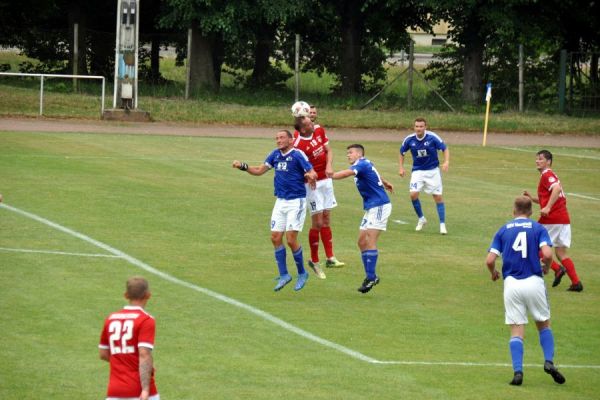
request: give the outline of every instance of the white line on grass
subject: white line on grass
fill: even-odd
[[[8,248],[0,247],[0,251],[16,252],[29,253],[37,253],[59,255],[77,256],[88,257],[96,257],[117,258],[121,258],[120,256],[109,254],[103,254],[81,253],[66,252],[58,251],[44,250],[28,249],[24,249]]]
[[[600,160],[600,157],[596,156],[587,155],[579,154],[554,153],[553,153],[554,155],[558,155],[566,157],[580,158],[585,159]],[[532,153],[532,149],[527,149],[511,147],[502,146],[498,146],[498,148],[508,150],[523,152]]]
[[[375,359],[359,352],[322,338],[282,320],[264,311],[224,295],[179,279],[157,269],[121,251],[88,236],[31,213],[5,204],[0,204],[0,208],[4,208],[11,211],[44,224],[94,245],[150,273],[160,277],[168,281],[188,288],[247,311],[275,324],[286,330],[312,341],[347,355],[355,359],[373,364],[390,365],[413,365],[446,366],[507,367],[511,364],[495,363],[444,362],[440,361],[384,361]],[[600,365],[561,365],[561,367],[594,369],[600,369]],[[525,366],[540,366],[536,364]]]
[[[567,192],[566,194],[570,196],[578,197],[580,198],[597,201],[600,201],[600,199],[598,198],[593,197],[589,196],[582,195],[574,193],[571,193]]]

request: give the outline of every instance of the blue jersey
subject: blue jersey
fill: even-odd
[[[306,156],[303,152],[293,148],[284,154],[278,149],[273,150],[267,157],[264,164],[275,169],[274,180],[274,193],[277,198],[289,200],[306,197],[306,192],[304,174],[313,168]]]
[[[511,276],[517,279],[524,279],[534,275],[542,276],[542,271],[540,263],[539,250],[543,245],[553,246],[546,228],[537,222],[526,218],[516,218],[503,226],[496,234],[493,240],[489,251],[502,256],[503,262],[502,272],[503,278]]]
[[[358,190],[363,199],[363,208],[366,210],[386,204],[391,202],[386,192],[380,177],[374,166],[368,159],[361,158],[349,167],[354,171],[355,175],[354,179]]]
[[[415,132],[405,138],[400,148],[400,153],[403,155],[410,150],[413,158],[413,164],[412,171],[423,170],[430,170],[439,167],[438,151],[446,151],[447,146],[439,136],[433,132],[429,131],[425,131],[423,138],[419,139]]]

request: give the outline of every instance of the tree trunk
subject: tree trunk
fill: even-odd
[[[362,68],[361,51],[361,47],[363,28],[363,19],[360,11],[362,2],[352,0],[347,2],[342,2],[341,6],[339,9],[341,17],[341,35],[342,41],[340,62],[341,60],[340,71],[341,89],[343,94],[354,94],[360,92],[362,85],[361,72]]]
[[[213,68],[214,72],[215,80],[217,84],[217,90],[221,89],[220,88],[221,80],[221,73],[222,67],[224,60],[224,49],[225,47],[223,42],[222,35],[216,34],[213,40],[214,45],[213,46]]]
[[[191,94],[203,91],[217,92],[219,88],[214,70],[213,45],[214,40],[210,36],[206,36],[202,33],[197,24],[193,24],[192,29],[192,36],[190,64],[190,90]]]
[[[275,26],[264,23],[258,26],[257,35],[257,41],[254,50],[254,66],[252,75],[250,81],[250,85],[256,87],[264,83],[268,80],[268,72],[271,67],[270,61],[276,30]]]
[[[477,33],[473,32],[471,35],[467,35],[464,52],[463,80],[462,97],[465,102],[472,103],[476,103],[482,101],[483,95],[482,89],[483,71],[484,42]]]
[[[157,83],[160,78],[160,55],[159,55],[161,39],[159,34],[153,34],[151,41],[151,74],[150,78],[152,82]]]
[[[77,73],[81,75],[88,75],[87,62],[87,57],[86,50],[87,48],[85,31],[86,29],[86,16],[78,1],[72,1],[68,9],[69,48],[71,56],[69,59],[69,72],[73,71],[73,55],[75,51],[74,47],[75,43],[74,32],[74,24],[78,24],[78,50],[77,48],[78,58]]]

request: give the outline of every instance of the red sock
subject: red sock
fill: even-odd
[[[562,260],[562,264],[565,268],[570,279],[573,285],[579,283],[579,280],[574,264],[570,258],[566,258]]]
[[[322,227],[320,232],[321,234],[321,239],[323,243],[326,256],[329,259],[334,257],[333,247],[332,236],[332,232],[330,227],[329,226],[325,227],[326,226]]]
[[[315,229],[310,229],[309,232],[309,241],[311,256],[311,261],[315,262],[315,263],[319,262],[319,256],[318,252],[319,246],[319,230]]]

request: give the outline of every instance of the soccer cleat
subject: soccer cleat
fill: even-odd
[[[342,262],[341,262],[334,257],[328,259],[325,264],[327,268],[340,268],[345,266],[346,264]]]
[[[581,281],[576,284],[572,284],[566,291],[579,292],[583,291],[583,286],[581,282]]]
[[[421,231],[426,223],[427,223],[427,221],[425,217],[420,217],[422,218],[419,218],[417,225],[415,229],[415,231]]]
[[[562,279],[566,272],[566,268],[562,266],[561,266],[557,272],[555,273],[555,277],[553,282],[552,287],[555,287],[559,285],[560,284]]]
[[[318,262],[314,262],[310,260],[308,261],[308,265],[313,271],[317,276],[318,278],[322,279],[326,279],[326,275],[325,274],[320,267],[320,265]]]
[[[516,373],[515,371],[513,378],[509,384],[512,385],[519,386],[522,384],[523,380],[523,374],[521,371],[517,371]]]
[[[298,277],[296,284],[294,288],[295,291],[299,291],[300,290],[304,287],[309,276],[308,273],[304,272],[306,273],[299,274]]]
[[[380,279],[376,276],[374,280],[365,279],[362,284],[358,289],[358,291],[362,293],[366,293],[368,292],[376,285],[380,282]]]
[[[292,278],[289,274],[285,274],[287,275],[283,275],[278,278],[278,282],[274,289],[274,291],[278,291],[280,290],[290,282],[291,282]]]
[[[560,384],[564,384],[566,381],[565,377],[560,373],[554,365],[552,361],[550,361],[546,360],[544,364],[544,371],[548,374],[550,374],[556,383]]]
[[[448,233],[446,228],[445,223],[440,223],[440,234],[445,235]]]

